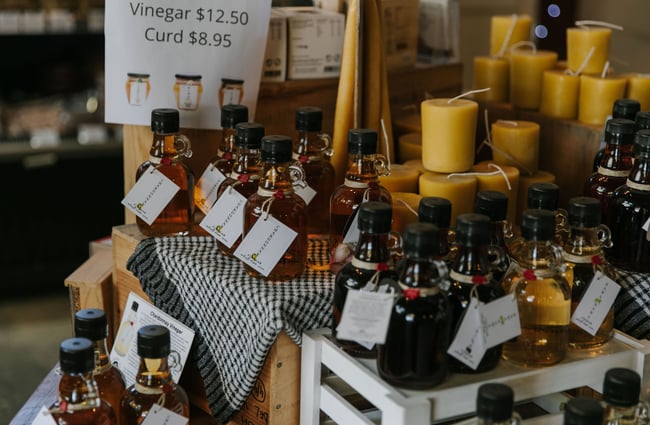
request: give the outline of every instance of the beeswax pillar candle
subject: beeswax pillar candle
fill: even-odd
[[[641,111],[646,111],[650,110],[650,74],[631,73],[623,75],[627,80],[627,88],[625,97],[639,101],[641,106]]]
[[[482,56],[474,58],[474,88],[478,89],[487,88],[491,90],[474,94],[474,98],[479,101],[486,102],[508,102],[509,98],[509,61],[503,58]]]
[[[403,165],[409,167],[416,169],[421,174],[427,171],[424,167],[424,166],[421,159],[413,159],[403,162]]]
[[[567,61],[568,69],[573,72],[577,72],[593,47],[593,52],[581,71],[581,73],[590,74],[600,74],[609,56],[609,47],[612,30],[608,28],[582,26],[584,27],[577,27],[567,28],[566,33]]]
[[[404,229],[407,224],[417,222],[418,220],[418,215],[417,213],[420,201],[422,196],[416,193],[404,192],[392,192],[392,205],[393,209],[391,230],[395,231],[402,234]]]
[[[536,110],[540,107],[541,95],[542,77],[544,72],[555,67],[557,60],[557,53],[550,51],[532,49],[534,50],[523,49],[519,48],[512,51],[510,57],[510,100],[513,105],[520,108]]]
[[[426,170],[442,173],[462,172],[470,169],[474,161],[474,157],[476,138],[476,129],[478,110],[478,103],[468,99],[455,99],[437,98],[423,101],[421,105],[422,151],[422,160]]]
[[[407,133],[400,136],[398,140],[398,153],[400,162],[405,162],[412,159],[421,159],[422,153],[422,135],[419,133],[412,132],[414,133]]]
[[[578,112],[578,120],[584,123],[603,126],[611,112],[612,106],[617,99],[624,97],[627,83],[626,78],[619,76],[608,76],[604,77],[598,76],[582,75],[580,78],[580,88]]]
[[[529,121],[514,121],[498,120],[491,125],[491,133],[492,143],[495,148],[492,152],[493,161],[497,164],[511,166],[518,168],[521,174],[530,174],[536,172],[538,168],[540,127],[537,123]]]
[[[527,15],[496,15],[491,17],[490,38],[490,55],[494,56],[507,55],[509,49],[512,45],[521,41],[526,41],[530,39],[532,23],[531,17]],[[506,37],[509,37],[508,41],[504,44]]]
[[[551,173],[546,171],[538,170],[534,175],[527,175],[521,174],[519,178],[518,199],[516,213],[516,223],[520,223],[522,214],[527,208],[528,187],[535,183],[555,183],[556,177]]]
[[[384,176],[380,176],[379,179],[381,185],[391,192],[407,192],[418,193],[418,180],[420,173],[419,171],[413,168],[398,164],[391,164],[390,169],[390,175]]]
[[[540,112],[545,115],[556,118],[573,119],[577,118],[579,88],[580,86],[580,79],[578,75],[570,74],[562,70],[553,69],[555,70],[548,70],[543,73]]]
[[[513,223],[516,218],[520,174],[517,168],[510,166],[498,166],[503,172],[502,174],[498,168],[496,168],[494,163],[490,161],[485,161],[477,164],[472,167],[472,172],[476,173],[475,176],[477,180],[477,191],[493,190],[504,193],[508,198],[508,220]]]
[[[420,176],[419,183],[419,194],[423,197],[440,197],[448,199],[452,203],[451,222],[451,227],[455,227],[456,217],[461,214],[473,212],[474,206],[474,202],[477,189],[477,178],[471,175],[453,175],[441,174],[430,172],[425,172]]]

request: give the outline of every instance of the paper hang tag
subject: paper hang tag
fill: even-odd
[[[219,186],[225,181],[227,177],[211,163],[206,168],[196,184],[196,196],[195,203],[202,212],[207,215],[217,199],[218,191]]]
[[[189,423],[189,419],[179,414],[161,406],[158,404],[154,404],[149,411],[144,419],[141,423],[141,425],[185,425]]]
[[[486,344],[486,337],[484,333],[484,324],[482,321],[481,313],[478,305],[479,303],[476,298],[472,298],[469,305],[466,310],[455,337],[447,352],[450,355],[474,370],[477,368],[487,349]]]
[[[646,233],[646,240],[650,241],[650,217],[649,217],[642,227],[643,231],[644,229]]]
[[[141,176],[125,197],[121,202],[124,206],[149,225],[151,225],[164,209],[175,195],[181,189],[173,181],[156,169],[150,166]]]
[[[43,405],[30,425],[57,425],[57,423],[47,407]]]
[[[356,290],[348,290],[340,321],[337,329],[337,338],[340,339],[354,341],[367,348],[370,349],[376,344],[384,344],[391,315],[395,295],[391,292],[375,292]]]
[[[237,248],[234,254],[235,256],[264,276],[267,277],[280,260],[294,240],[298,233],[270,215],[266,219],[259,218]]]
[[[306,184],[302,185],[294,183],[293,188],[294,192],[303,199],[307,206],[311,202],[318,192]]]
[[[518,336],[521,334],[520,321],[517,302],[514,294],[510,294],[485,304],[479,302],[479,310],[482,317],[482,320],[485,325],[484,331],[486,339],[486,349],[491,348]]]
[[[229,248],[232,246],[243,232],[244,214],[244,208],[248,199],[235,190],[226,189],[218,199],[203,220],[201,221],[200,226],[218,240]]]
[[[343,243],[356,245],[360,236],[360,232],[358,226],[358,219],[359,205],[357,205],[354,210],[352,214],[349,218],[344,230],[344,234]]]
[[[584,330],[593,336],[595,335],[612,307],[621,288],[617,283],[599,271],[597,271],[582,297],[571,318],[572,323]]]

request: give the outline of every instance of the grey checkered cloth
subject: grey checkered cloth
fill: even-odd
[[[300,346],[303,331],[330,326],[332,309],[333,277],[328,271],[307,270],[302,276],[288,282],[272,283],[249,277],[238,259],[225,257],[218,252],[216,241],[212,237],[154,237],[141,241],[126,266],[140,281],[143,289],[154,305],[184,323],[195,331],[194,358],[204,382],[208,401],[214,417],[224,424],[240,409],[252,389],[270,348],[282,329]],[[328,262],[327,241],[310,241],[308,256],[317,264]]]
[[[650,274],[636,273],[626,271],[618,270],[618,275],[617,282],[622,288],[615,302],[615,327],[620,330],[638,339],[650,339]]]

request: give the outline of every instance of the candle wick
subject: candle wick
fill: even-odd
[[[502,57],[505,53],[515,28],[517,20],[517,15],[513,13],[511,22],[507,32],[502,43],[502,45],[500,49],[497,54],[497,57]]]
[[[588,63],[592,56],[595,50],[595,46],[592,46],[580,66],[573,75],[580,75]]]
[[[518,126],[519,125],[518,122],[509,120],[497,120],[497,122],[505,124],[514,126]]]
[[[417,217],[418,216],[418,212],[416,211],[405,201],[403,199],[397,198],[396,201],[401,203],[412,213]]]
[[[603,21],[593,20],[580,20],[575,22],[576,27],[587,28],[588,26],[592,26],[603,27],[608,28],[616,30],[623,31],[623,27],[622,26]]]
[[[602,71],[601,74],[601,78],[605,78],[608,72],[609,66],[610,66],[610,62],[608,61],[606,61]]]
[[[533,54],[537,54],[537,49],[535,44],[533,42],[529,41],[521,41],[512,45],[510,48],[511,51],[515,50],[521,47],[530,47],[532,50]]]
[[[502,174],[498,171],[495,171],[491,172],[473,172],[455,173],[451,173],[446,176],[447,179],[458,176],[460,177],[469,176],[488,176]]]
[[[455,101],[462,98],[472,94],[485,92],[490,90],[490,88],[484,88],[482,89],[470,90],[455,97],[448,100],[447,103],[450,104]]]
[[[489,163],[488,166],[490,168],[495,168],[497,169],[499,174],[501,174],[504,178],[506,182],[509,191],[513,190],[512,189],[511,184],[507,175],[503,169],[498,165],[493,163]]]
[[[386,146],[386,153],[387,167],[390,171],[391,165],[391,161],[392,159],[390,155],[389,141],[384,119],[383,115],[380,120],[380,123],[382,131],[383,138]]]
[[[502,155],[507,159],[525,171],[527,175],[532,176],[534,173],[529,169],[522,163],[503,150],[494,146],[494,144],[490,142],[491,143],[484,142],[490,149]]]

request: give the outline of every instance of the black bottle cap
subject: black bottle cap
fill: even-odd
[[[511,418],[514,404],[514,392],[509,386],[499,383],[487,383],[481,385],[478,390],[476,406],[476,413],[479,418],[488,420],[491,422],[502,422]]]
[[[612,111],[612,118],[623,118],[631,120],[635,119],[637,113],[640,111],[641,107],[640,102],[633,99],[624,98],[620,99],[617,99],[614,103]]]
[[[644,157],[650,154],[650,130],[639,130],[635,136],[634,148],[633,148],[635,156],[643,155]]]
[[[438,227],[430,223],[419,222],[417,223],[410,223],[405,226],[403,237],[404,252],[407,257],[414,259],[421,259],[433,257],[439,254],[439,244],[437,243],[439,231]]]
[[[502,221],[506,219],[508,210],[508,198],[504,193],[496,191],[491,191],[479,191],[476,196],[475,209],[475,213],[483,214],[489,217],[494,222]]]
[[[163,134],[171,134],[179,131],[179,121],[180,119],[178,110],[171,108],[160,108],[156,109],[153,109],[151,113],[151,129],[154,133]]]
[[[310,106],[306,106],[297,109],[295,117],[295,126],[296,130],[301,131],[321,131],[323,114],[322,109],[316,107]]]
[[[270,135],[268,136],[264,136],[261,140],[260,155],[262,161],[276,164],[290,162],[292,157],[292,141],[290,137],[281,135]]]
[[[471,246],[480,246],[489,244],[490,223],[490,219],[487,215],[472,213],[458,215],[456,222],[456,242],[462,245]]]
[[[618,145],[631,145],[634,141],[634,134],[636,130],[634,121],[622,118],[612,118],[607,121],[605,129],[605,142],[609,144]]]
[[[59,354],[59,360],[61,369],[63,373],[87,373],[93,371],[95,364],[95,358],[94,347],[92,341],[86,338],[75,337],[64,340],[60,345]]]
[[[607,371],[604,378],[603,389],[603,400],[608,403],[617,406],[630,407],[639,403],[641,380],[640,376],[636,371],[625,368],[612,368]]]
[[[265,134],[265,128],[262,124],[250,122],[245,123],[240,123],[236,124],[235,145],[239,147],[243,147],[249,149],[260,149],[261,141]]]
[[[569,200],[568,209],[568,221],[570,226],[590,228],[599,226],[601,223],[601,204],[599,200],[591,197],[574,197]]]
[[[650,129],[650,111],[640,111],[642,112],[638,112],[635,118],[635,126],[637,131],[640,130]]]
[[[236,104],[227,104],[222,107],[221,114],[221,128],[235,128],[236,124],[248,121],[248,107],[244,105]]]
[[[431,223],[442,229],[446,229],[450,227],[451,213],[451,203],[448,199],[440,197],[423,197],[420,201],[418,209],[418,218],[419,222],[426,222]]]
[[[157,325],[150,325],[139,328],[138,332],[137,339],[137,349],[138,355],[142,358],[164,358],[170,355],[170,335],[169,331],[165,326]]]
[[[531,209],[542,209],[554,211],[558,210],[559,200],[559,186],[554,183],[534,183],[528,187],[527,196],[527,207]]]
[[[537,210],[529,209],[523,212],[522,216],[521,233],[524,239],[531,241],[550,241],[554,239],[555,229],[555,214],[553,211],[540,209]]]
[[[360,231],[371,233],[387,233],[391,231],[392,211],[392,206],[384,202],[372,201],[360,203],[359,207],[358,227]]]
[[[351,129],[348,133],[348,154],[357,154],[366,155],[375,154],[377,151],[378,135],[376,131],[371,129]]]
[[[99,309],[82,309],[75,313],[74,320],[74,333],[76,337],[81,337],[96,341],[102,340],[108,336],[108,325],[106,316],[103,310]]]
[[[578,397],[570,400],[565,404],[563,425],[588,425],[603,424],[604,410],[600,403],[595,399],[583,397]]]

